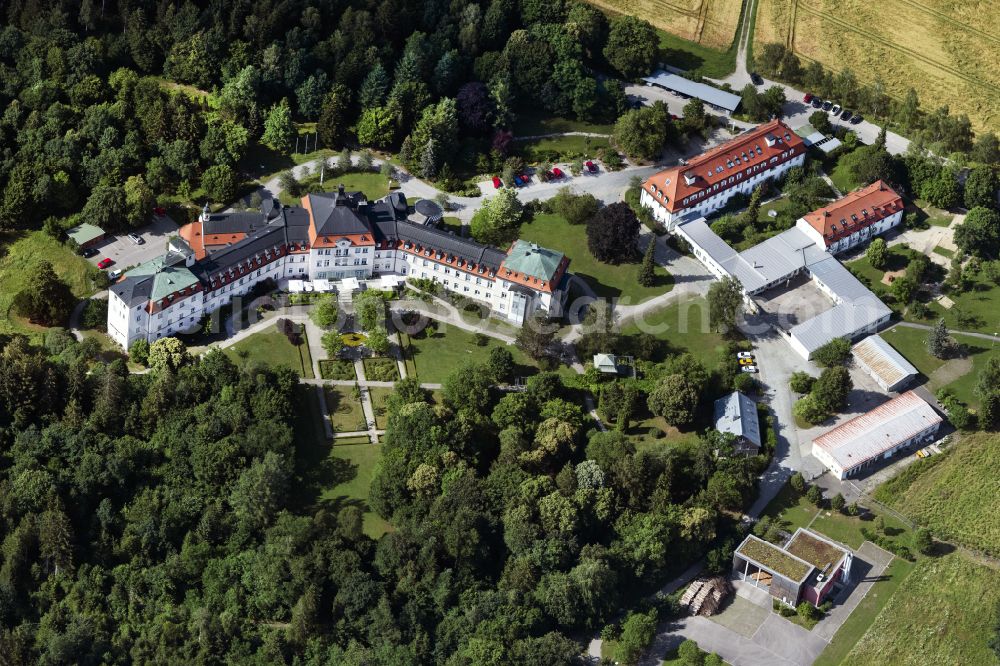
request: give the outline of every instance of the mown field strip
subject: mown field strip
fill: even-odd
[[[853,25],[828,13],[818,10],[800,2],[794,2],[793,7],[793,17],[797,8],[831,22],[845,29],[868,38],[890,49],[895,50],[923,63],[934,67],[972,85],[977,85],[1000,93],[1000,87],[989,82],[971,76],[953,67],[927,57],[916,51],[892,42],[887,42],[879,35]]]
[[[913,0],[894,0],[901,4],[908,5],[914,8],[934,16],[957,27],[964,31],[976,34],[987,39],[1000,44],[1000,37],[988,33],[968,24],[963,23],[944,13]]]

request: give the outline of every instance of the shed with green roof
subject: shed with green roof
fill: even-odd
[[[98,226],[88,223],[83,223],[70,229],[66,233],[68,238],[83,250],[92,247],[105,238],[105,231]]]

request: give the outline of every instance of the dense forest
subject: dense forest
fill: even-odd
[[[727,457],[727,441],[712,436],[691,446],[640,452],[620,432],[597,432],[557,374],[536,375],[523,392],[501,395],[492,386],[496,367],[460,366],[444,385],[442,404],[435,405],[414,380],[402,380],[390,398],[383,457],[372,486],[372,505],[395,529],[376,541],[363,534],[358,506],[328,506],[311,492],[336,459],[321,463],[327,445],[304,436],[295,419],[302,398],[293,372],[237,366],[218,350],[193,360],[181,346],[154,345],[148,374],[130,374],[123,363],[95,364],[96,349],[52,328],[39,347],[18,336],[3,340],[0,379],[0,650],[9,664],[224,663],[526,665],[574,663],[584,630],[600,629],[635,591],[699,557],[751,497],[766,457]],[[703,368],[679,357],[686,373],[709,379]],[[725,546],[716,565],[725,568]]]
[[[614,121],[627,104],[617,76],[630,77],[648,69],[656,59],[655,36],[648,24],[628,16],[610,21],[593,7],[556,0],[492,0],[482,3],[404,0],[354,1],[335,0],[188,2],[66,0],[50,2],[16,0],[7,4],[5,26],[0,32],[0,228],[32,228],[82,210],[87,219],[113,230],[144,223],[155,195],[170,194],[185,200],[201,186],[209,194],[232,197],[247,152],[261,147],[286,156],[294,144],[296,122],[314,122],[322,146],[333,148],[348,144],[400,150],[403,160],[427,178],[475,168],[478,157],[501,159],[510,141],[509,124],[519,109],[540,109],[556,115]]]

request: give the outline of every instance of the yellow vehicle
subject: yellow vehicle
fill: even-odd
[[[751,365],[755,364],[755,360],[751,357],[749,358],[740,358],[739,360],[739,364],[744,366]]]

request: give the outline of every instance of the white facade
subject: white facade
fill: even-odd
[[[806,154],[802,152],[787,161],[775,164],[764,169],[756,170],[751,167],[736,173],[728,179],[726,186],[715,190],[704,190],[683,200],[686,207],[672,213],[646,189],[641,189],[640,204],[650,209],[655,220],[663,224],[668,232],[674,233],[678,220],[682,218],[691,219],[710,215],[724,208],[734,194],[740,193],[749,196],[757,186],[766,180],[779,178],[794,166],[803,166]]]
[[[803,218],[799,218],[796,223],[796,227],[816,242],[817,246],[826,250],[833,254],[837,254],[869,241],[899,225],[902,221],[903,209],[885,218],[878,221],[832,243],[827,247],[822,234],[818,231]]]

